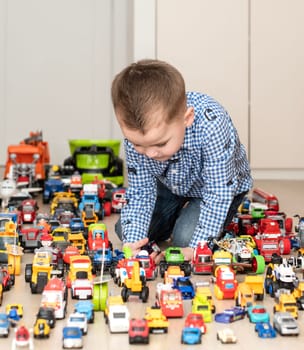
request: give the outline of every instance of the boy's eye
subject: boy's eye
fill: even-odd
[[[158,147],[164,147],[167,143],[168,142],[164,142],[159,144],[155,145]]]

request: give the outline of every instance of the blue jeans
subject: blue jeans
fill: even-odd
[[[172,245],[180,247],[188,247],[191,240],[199,219],[200,211],[200,206],[201,198],[196,198],[182,197],[174,194],[165,186],[160,182],[158,182],[158,190],[157,199],[151,220],[149,232],[149,240],[151,241],[160,242],[169,239],[172,235]],[[237,213],[238,208],[247,192],[243,192],[235,197],[231,204],[225,221],[223,227],[226,227],[231,222],[233,217]],[[115,232],[122,241],[122,234],[120,218],[115,225]]]

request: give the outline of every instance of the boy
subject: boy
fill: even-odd
[[[243,198],[252,186],[252,180],[245,150],[229,116],[222,106],[209,96],[195,92],[186,92],[184,79],[178,70],[166,62],[155,60],[142,60],[127,67],[114,78],[111,91],[114,110],[125,139],[124,143],[128,173],[127,203],[122,210],[120,219],[115,226],[116,232],[125,245],[135,254],[149,241],[164,241],[172,236],[172,245],[182,247],[186,260],[191,260],[194,249],[199,241],[207,240],[218,237],[224,228],[231,220]]]

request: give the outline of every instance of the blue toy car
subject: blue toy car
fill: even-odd
[[[194,327],[184,327],[182,330],[181,343],[184,344],[192,345],[197,344],[201,344],[202,340],[202,333],[200,328]]]
[[[83,346],[83,335],[81,329],[78,327],[69,326],[65,326],[62,331],[62,340],[63,342],[62,346],[64,349],[67,348],[82,348]]]
[[[247,312],[250,322],[254,323],[263,322],[269,322],[270,318],[269,314],[263,305],[254,305],[247,308]]]
[[[238,306],[231,308],[227,309],[220,313],[215,314],[215,316],[214,318],[216,322],[223,323],[229,323],[234,322],[238,320],[244,319],[246,314],[246,310],[242,307],[236,307]]]
[[[93,323],[95,318],[94,309],[93,303],[89,300],[81,300],[74,305],[75,309],[75,312],[81,313],[86,315],[88,322],[89,323]]]
[[[255,326],[255,330],[258,334],[259,337],[264,338],[272,338],[276,337],[276,332],[275,330],[270,323],[271,322],[257,322]]]
[[[188,276],[186,277],[179,277],[174,279],[173,282],[173,289],[179,289],[182,295],[182,299],[193,299],[195,295],[195,292],[194,287],[189,277]]]
[[[48,204],[51,200],[53,197],[55,192],[64,192],[65,190],[65,186],[63,181],[59,178],[51,178],[44,182],[44,189],[42,198],[44,204]]]
[[[10,328],[10,323],[8,315],[4,313],[0,313],[0,336],[3,337],[7,337],[9,336]]]
[[[81,218],[79,217],[74,217],[73,219],[72,217],[69,223],[69,228],[70,228],[72,232],[84,232],[85,229],[84,224]]]

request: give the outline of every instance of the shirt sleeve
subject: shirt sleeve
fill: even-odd
[[[237,168],[235,162],[237,158],[236,155],[239,151],[240,143],[235,129],[231,124],[230,117],[226,114],[212,117],[206,120],[206,127],[204,133],[206,137],[202,147],[204,165],[202,171],[202,176],[204,183],[202,194],[202,200],[200,206],[200,217],[191,241],[189,246],[195,248],[199,241],[206,240],[219,235],[235,193],[237,178],[236,170]]]
[[[123,242],[135,242],[148,236],[148,232],[153,211],[155,206],[157,190],[156,179],[149,170],[146,159],[135,151],[132,145],[126,140],[125,142],[126,160],[128,175],[128,185],[126,193],[127,204],[122,208],[121,215],[121,219]]]

